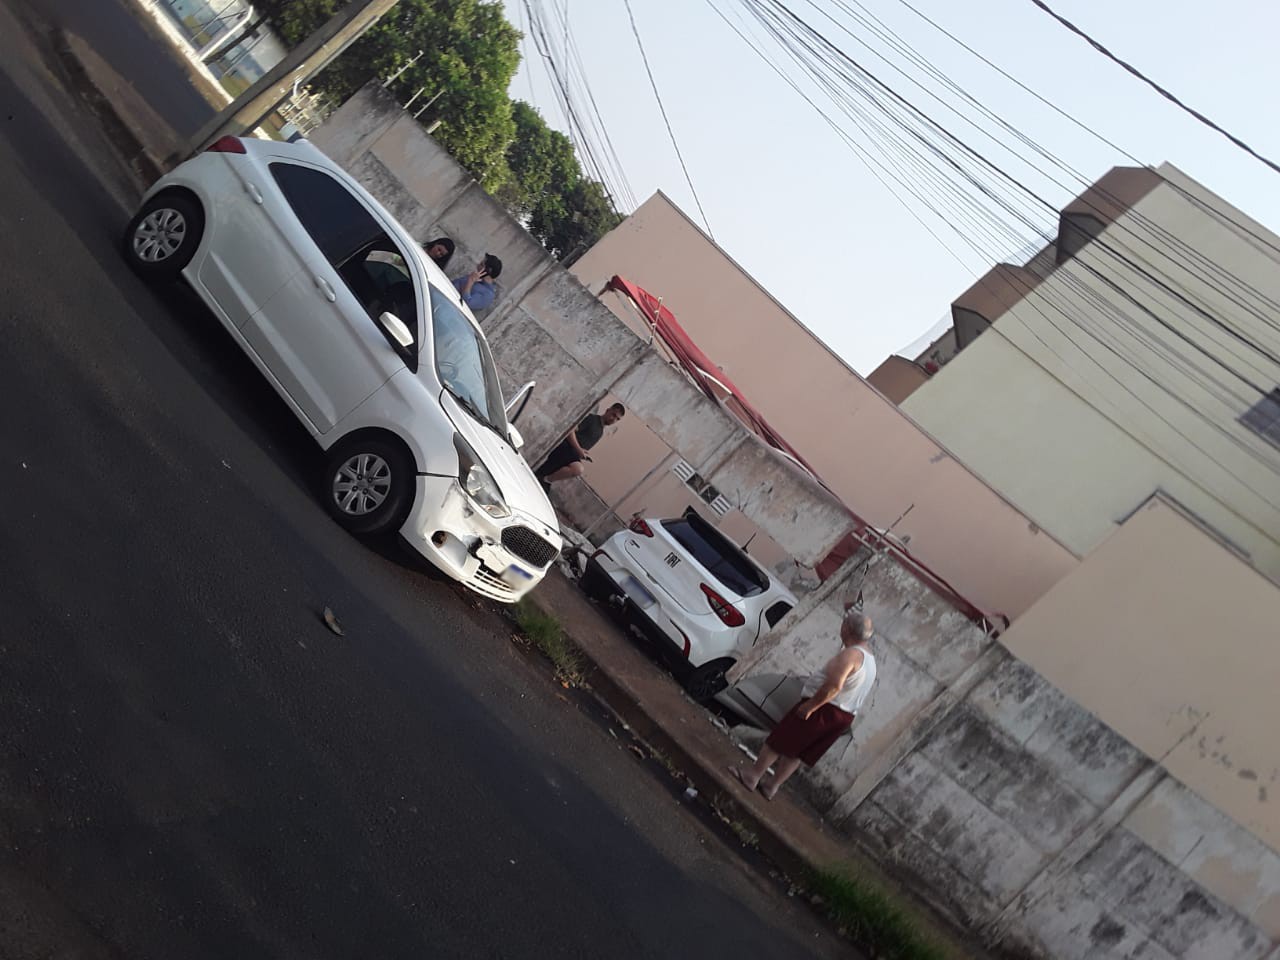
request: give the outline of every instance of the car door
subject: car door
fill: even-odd
[[[252,317],[243,332],[248,343],[318,433],[324,434],[405,365],[416,366],[422,283],[408,257],[364,200],[324,169],[292,160],[272,159],[268,168],[301,228],[285,232],[303,268]],[[395,314],[414,335],[413,345],[405,349],[392,341],[377,320],[384,311]]]

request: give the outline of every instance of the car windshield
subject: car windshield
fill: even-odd
[[[695,513],[680,519],[661,521],[662,527],[700,564],[724,587],[744,598],[758,595],[769,587],[769,579],[744,553],[715,528]]]
[[[443,291],[429,283],[436,370],[442,384],[472,416],[505,438],[507,431],[502,397],[496,371],[489,348],[481,333]]]

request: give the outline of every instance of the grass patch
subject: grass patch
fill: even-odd
[[[823,899],[822,908],[857,942],[872,948],[875,956],[893,960],[945,960],[949,956],[942,947],[921,933],[908,913],[884,892],[873,885],[846,872],[824,870],[815,872],[810,879],[809,889]]]
[[[584,661],[574,645],[566,638],[559,622],[555,617],[543,612],[527,600],[522,600],[514,606],[515,619],[521,630],[529,639],[554,665],[557,676],[562,682],[581,685],[583,678]]]

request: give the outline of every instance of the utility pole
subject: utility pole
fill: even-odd
[[[296,82],[304,82],[321,70],[394,6],[397,0],[350,0],[343,8],[290,52],[284,59],[200,129],[186,144],[185,156],[194,155],[223,136],[237,136],[254,129],[288,97]]]

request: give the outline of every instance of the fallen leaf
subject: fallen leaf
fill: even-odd
[[[556,693],[556,697],[563,702],[567,704],[571,702],[561,693]]]
[[[629,744],[627,748],[641,759],[647,759],[645,752],[641,748],[634,744]]]
[[[327,627],[335,634],[341,637],[344,633],[336,617],[329,607],[325,607],[323,614],[323,620]]]

